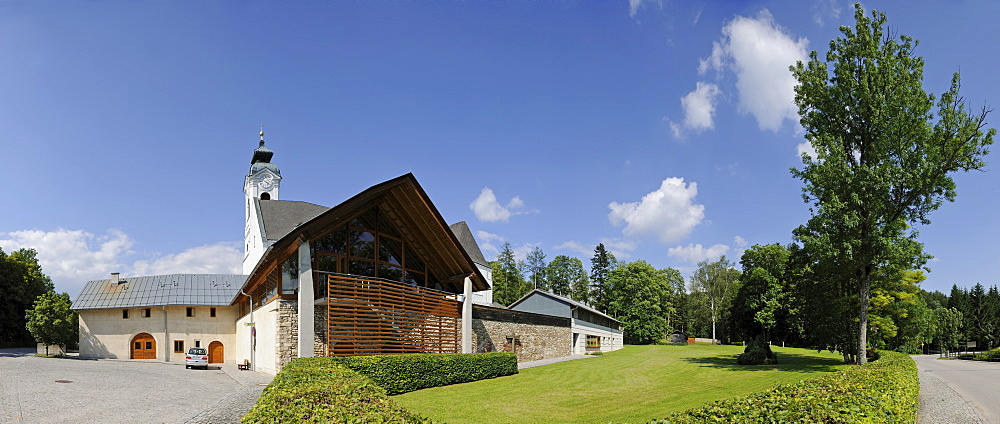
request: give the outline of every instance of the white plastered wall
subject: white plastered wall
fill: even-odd
[[[623,334],[619,332],[609,331],[588,326],[578,325],[574,318],[571,326],[571,330],[574,335],[573,339],[575,342],[571,352],[575,355],[584,354],[589,351],[596,351],[607,352],[617,350],[623,348]],[[596,336],[601,337],[601,347],[598,349],[588,349],[586,346],[587,335]]]
[[[276,374],[278,370],[276,356],[277,348],[276,344],[277,338],[277,301],[273,301],[253,311],[253,318],[256,328],[256,348],[253,355],[251,355],[251,327],[245,324],[250,322],[250,314],[240,317],[236,324],[237,363],[242,363],[245,359],[249,360],[253,356],[256,363],[255,371]]]
[[[150,334],[156,342],[156,359],[162,361],[184,361],[184,353],[173,353],[173,340],[184,340],[185,349],[195,346],[195,340],[201,340],[201,347],[207,347],[213,341],[218,341],[223,344],[226,363],[236,359],[235,323],[237,312],[232,306],[216,306],[216,317],[210,317],[210,306],[193,306],[195,317],[187,317],[187,306],[166,306],[167,321],[164,326],[164,306],[149,307],[150,317],[142,317],[144,308],[116,308],[77,311],[80,317],[80,356],[90,357],[130,359],[130,343],[137,334],[144,333]],[[122,310],[129,310],[129,318],[124,319]]]

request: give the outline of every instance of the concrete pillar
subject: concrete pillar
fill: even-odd
[[[299,284],[298,295],[298,357],[313,357],[315,332],[314,325],[314,296],[313,275],[311,262],[310,245],[308,241],[303,241],[300,245],[298,251],[298,265],[299,270],[298,279]]]
[[[464,301],[462,307],[462,353],[472,353],[472,281],[470,277],[466,277],[464,280]]]

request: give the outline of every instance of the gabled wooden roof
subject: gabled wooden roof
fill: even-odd
[[[380,206],[380,212],[385,214],[395,226],[409,246],[415,249],[448,292],[462,293],[464,277],[471,276],[473,281],[473,292],[490,289],[486,280],[413,175],[409,173],[379,184],[367,189],[299,226],[275,242],[265,253],[247,280],[243,290],[249,292],[264,281],[268,275],[297,250],[303,240],[312,242],[329,232],[347,223],[373,207]]]

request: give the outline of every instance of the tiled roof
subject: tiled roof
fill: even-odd
[[[300,201],[265,200],[261,200],[260,205],[265,234],[268,240],[278,240],[291,232],[300,225],[327,211],[328,207]]]
[[[242,275],[220,274],[170,274],[166,275],[147,276],[124,278],[119,283],[111,279],[89,281],[73,303],[72,308],[76,310],[89,309],[120,308],[171,305],[192,305],[196,306],[229,305],[239,291],[248,276]]]

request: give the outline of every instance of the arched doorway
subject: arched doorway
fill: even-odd
[[[208,350],[209,356],[208,363],[224,363],[224,347],[222,343],[218,341],[214,341],[209,344]]]
[[[132,339],[130,351],[130,359],[156,359],[156,343],[154,337],[147,333],[139,333]]]

